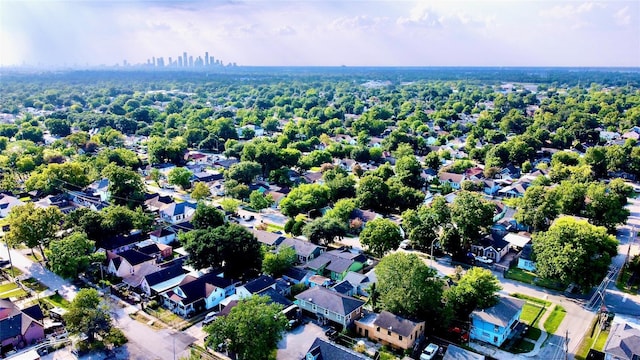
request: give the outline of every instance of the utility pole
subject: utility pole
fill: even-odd
[[[569,360],[569,354],[568,350],[569,343],[568,334],[568,330],[566,330],[565,335],[564,343],[565,356],[565,360]]]

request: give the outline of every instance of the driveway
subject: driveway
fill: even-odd
[[[318,325],[310,321],[309,323],[301,325],[284,334],[277,347],[277,359],[304,359],[307,351],[316,338],[322,338],[326,340],[326,336],[324,334],[324,329]]]

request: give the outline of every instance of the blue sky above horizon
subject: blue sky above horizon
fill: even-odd
[[[0,66],[16,65],[73,66],[122,64],[125,59],[130,63],[142,63],[152,57],[177,58],[184,50],[195,57],[207,51],[217,58],[242,65],[275,66],[621,66],[640,67],[640,1],[612,0],[605,1],[497,0],[440,0],[404,1],[369,0],[212,0],[0,0]]]

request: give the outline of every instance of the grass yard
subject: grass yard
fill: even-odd
[[[29,288],[37,292],[41,292],[46,290],[49,288],[36,280],[37,279],[31,278],[29,278],[21,282]]]
[[[562,291],[566,289],[566,285],[558,283],[558,282],[551,280],[539,278],[535,273],[521,269],[515,268],[510,269],[504,273],[505,278],[511,279],[525,283],[542,287],[557,290]]]
[[[66,309],[69,307],[70,303],[60,295],[55,294],[41,300],[48,304],[52,307],[58,307]]]
[[[609,334],[609,328],[603,331],[599,331],[598,317],[595,317],[585,335],[583,339],[576,352],[575,359],[578,360],[585,360],[591,348],[601,351],[604,347],[606,341]]]
[[[520,299],[539,304],[545,307],[552,305],[553,304],[549,301],[534,297],[519,293],[513,293],[509,295],[511,296]]]
[[[0,298],[4,299],[11,298],[22,298],[28,296],[27,292],[20,288],[15,289],[4,292],[0,292]]]
[[[527,302],[524,306],[521,313],[520,320],[526,323],[531,327],[537,327],[539,319],[546,310],[543,306],[529,302]]]
[[[18,277],[22,275],[23,273],[21,270],[15,267],[10,267],[6,268],[0,269],[0,271],[4,272],[4,273],[9,275],[13,277]]]
[[[18,288],[18,285],[14,283],[7,283],[0,285],[0,293],[6,292],[14,289]]]
[[[547,333],[554,334],[557,330],[559,326],[562,322],[566,314],[566,310],[561,306],[555,305],[552,311],[548,317],[544,324],[544,328]]]

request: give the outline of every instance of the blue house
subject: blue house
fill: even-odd
[[[471,325],[470,338],[473,340],[479,340],[499,347],[508,339],[516,335],[519,322],[518,320],[521,314],[525,301],[510,297],[500,297],[497,304],[489,308],[481,310],[476,310],[471,313]]]

